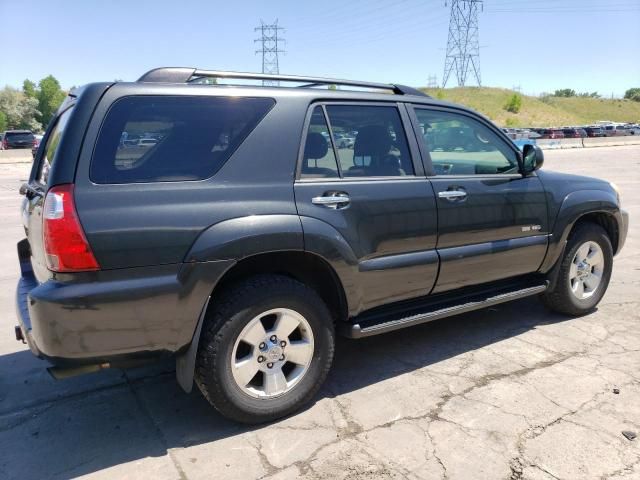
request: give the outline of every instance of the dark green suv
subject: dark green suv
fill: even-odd
[[[405,86],[307,77],[276,76],[162,67],[147,73],[135,83],[93,83],[71,93],[48,128],[37,153],[29,180],[22,188],[25,238],[17,245],[22,274],[17,291],[17,338],[28,343],[33,353],[52,362],[52,372],[59,376],[113,367],[126,367],[166,356],[175,356],[178,382],[188,392],[194,383],[222,414],[243,422],[265,421],[289,414],[314,397],[332,363],[335,332],[354,338],[373,335],[536,294],[550,309],[571,315],[580,315],[596,307],[608,287],[614,255],[624,246],[628,220],[615,187],[603,180],[541,171],[542,151],[528,144],[522,153],[498,127],[469,109],[430,98],[421,92]],[[235,80],[276,80],[281,87],[240,85]],[[336,144],[337,132],[355,137],[350,145]]]

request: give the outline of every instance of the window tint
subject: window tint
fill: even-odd
[[[209,177],[218,171],[274,104],[273,99],[253,98],[204,97],[170,97],[134,96],[120,99],[110,109],[102,126],[91,165],[90,176],[93,181],[99,183],[123,183],[198,180]]]
[[[301,170],[301,178],[324,178],[339,177],[336,159],[331,143],[329,129],[323,111],[322,107],[318,106],[313,111],[308,130],[304,148],[303,159]]]
[[[33,133],[29,132],[7,132],[6,135],[7,139],[11,139],[13,141],[33,141],[35,137],[34,137]]]
[[[40,170],[38,177],[38,182],[44,185],[47,185],[50,170],[55,160],[55,156],[61,139],[70,117],[72,113],[73,107],[64,111],[57,120],[55,125],[48,138],[41,161]]]
[[[409,148],[397,108],[389,106],[327,105],[327,112],[334,137],[341,136],[335,142],[341,169],[343,177],[382,176],[401,176],[414,174]]]
[[[479,122],[467,116],[447,112],[416,109],[416,115],[432,160],[433,166],[437,175],[458,175],[515,173],[519,171],[516,153],[490,129]]]

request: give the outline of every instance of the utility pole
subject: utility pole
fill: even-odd
[[[253,30],[260,33],[260,38],[254,40],[254,42],[260,42],[261,48],[254,53],[262,55],[262,73],[267,74],[279,74],[279,53],[284,53],[284,50],[280,48],[285,41],[278,34],[285,29],[279,26],[277,18],[273,24],[265,24],[261,19],[261,25]],[[263,86],[279,86],[279,81],[263,80]]]
[[[478,86],[481,86],[479,55],[479,37],[478,14],[479,6],[482,10],[482,0],[451,0],[451,10],[442,88],[445,87],[452,71],[455,71],[459,86],[465,86],[468,75],[473,74]]]
[[[437,76],[435,75],[429,75],[428,77],[428,81],[427,88],[436,88],[438,87],[437,80]]]

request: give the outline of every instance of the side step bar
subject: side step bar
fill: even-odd
[[[350,338],[361,338],[384,333],[463,313],[472,311],[498,304],[542,293],[548,288],[546,283],[515,290],[481,296],[472,297],[463,303],[453,305],[449,302],[446,306],[432,306],[433,310],[428,310],[403,317],[391,316],[380,321],[376,318],[369,321],[358,322],[358,317],[355,324],[345,324],[341,333]]]

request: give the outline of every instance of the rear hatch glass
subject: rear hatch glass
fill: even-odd
[[[33,134],[29,132],[7,132],[6,135],[7,142],[12,143],[17,143],[32,144],[35,138]]]

